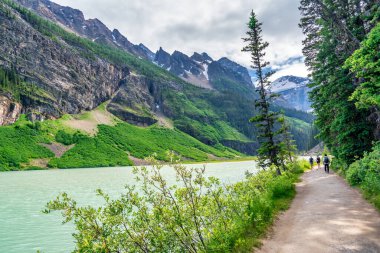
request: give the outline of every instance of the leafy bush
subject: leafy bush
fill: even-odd
[[[37,130],[26,125],[17,125],[17,127],[0,127],[0,171],[15,170],[19,170],[23,168],[23,164],[29,163],[30,159],[49,158],[54,156],[53,152],[38,144],[46,141],[40,131]]]
[[[76,226],[76,232],[74,236],[76,243],[76,252],[247,252],[272,221],[274,216],[278,210],[288,205],[295,193],[293,184],[298,178],[297,174],[287,172],[278,178],[273,171],[262,171],[254,176],[250,175],[244,180],[232,185],[223,185],[217,178],[205,178],[204,169],[190,169],[177,163],[172,164],[172,168],[176,173],[176,181],[175,185],[169,185],[161,173],[162,166],[153,160],[150,161],[154,164],[151,168],[141,167],[135,167],[134,172],[141,185],[138,189],[134,186],[126,186],[126,192],[117,199],[112,199],[99,189],[98,194],[104,199],[105,205],[99,208],[89,207],[79,207],[76,202],[64,193],[55,200],[47,204],[46,213],[57,210],[61,210],[65,222],[73,221]],[[287,205],[281,204],[285,200]]]
[[[55,138],[56,141],[65,145],[71,145],[77,143],[78,143],[78,141],[86,137],[85,136],[79,132],[77,132],[73,134],[68,133],[62,130],[59,130],[56,135]]]
[[[345,172],[345,175],[349,183],[354,186],[358,186],[363,190],[364,196],[374,203],[376,207],[380,209],[380,148],[380,144],[374,145],[373,152],[366,153],[362,159],[358,160],[351,164]]]

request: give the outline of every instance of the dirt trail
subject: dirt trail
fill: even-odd
[[[255,251],[261,253],[331,253],[335,252],[356,253],[380,253],[380,214],[368,203],[363,199],[358,191],[348,186],[343,179],[334,174],[325,174],[323,169],[311,171],[303,175],[303,181],[297,185],[297,195],[290,209],[281,216],[274,226],[273,231],[266,240],[264,240],[262,248]]]

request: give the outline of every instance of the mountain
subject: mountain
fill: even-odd
[[[272,83],[271,87],[271,91],[277,93],[289,90],[292,90],[302,88],[308,86],[306,85],[310,83],[310,80],[306,78],[293,76],[284,76],[277,79],[273,82]]]
[[[293,108],[297,110],[309,112],[312,111],[311,104],[308,98],[308,94],[311,89],[307,86],[310,82],[310,79],[305,78],[301,77],[291,76],[284,76],[279,78],[272,83],[271,91],[279,94],[281,96],[276,99],[275,103],[281,106],[288,108]]]
[[[205,53],[195,53],[190,57],[178,51],[170,54],[161,49],[155,54],[142,44],[135,46],[116,30],[111,31],[98,19],[85,20],[81,11],[67,7],[63,7],[46,0],[16,0],[21,6],[10,0],[0,1],[0,22],[2,31],[0,53],[0,112],[3,124],[14,123],[23,113],[29,120],[38,121],[59,119],[67,114],[82,114],[104,105],[104,109],[119,119],[130,124],[147,127],[161,125],[188,135],[223,152],[231,148],[247,154],[254,154],[257,147],[255,127],[247,120],[255,115],[254,100],[257,96],[245,68],[225,58],[215,61]],[[109,133],[116,130],[101,128],[100,134],[92,138],[100,138],[103,143],[106,139],[108,147],[117,148],[119,153],[125,153],[126,144],[118,143],[110,144]],[[300,137],[297,142],[302,150],[302,138],[308,138],[308,132],[293,128],[293,133]],[[50,126],[58,123],[49,123],[41,127],[49,132],[48,139],[59,133]],[[78,145],[71,156],[88,155],[86,149]],[[106,162],[86,166],[106,166]],[[41,126],[26,124],[38,130]],[[88,143],[101,141],[89,138]],[[178,153],[182,154],[184,150],[177,146]],[[98,118],[97,122],[107,122]],[[214,150],[210,156],[218,153]],[[304,118],[307,114],[296,117]],[[202,157],[208,156],[202,152]]]
[[[251,99],[255,97],[255,94],[250,76],[246,68],[232,61],[225,57],[215,61],[206,53],[201,54],[196,52],[190,57],[179,51],[174,51],[171,55],[161,48],[156,53],[153,62],[159,66],[186,81],[199,87],[210,89],[214,89],[223,92],[233,92],[246,95]]]
[[[137,56],[150,60],[154,58],[154,54],[145,46],[143,44],[135,45],[132,43],[116,29],[112,30],[108,29],[101,21],[95,18],[86,20],[82,12],[73,8],[62,6],[48,0],[15,0],[20,4],[32,10],[41,16],[61,25],[73,32],[79,35],[87,38],[95,42],[107,45],[111,45],[127,51]]]

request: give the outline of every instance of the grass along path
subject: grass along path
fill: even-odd
[[[362,198],[361,194],[356,190],[352,188],[341,178],[335,174],[325,174],[323,169],[315,169],[306,173],[302,177],[302,182],[297,185],[297,195],[289,210],[284,213],[275,224],[272,232],[267,239],[264,240],[262,248],[254,252],[263,253],[302,253],[306,252],[310,253],[347,252],[363,252],[373,253],[380,252],[380,215],[375,208]]]

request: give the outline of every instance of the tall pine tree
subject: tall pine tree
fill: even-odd
[[[283,164],[279,155],[281,150],[281,145],[277,139],[276,140],[275,123],[278,118],[278,113],[270,111],[270,100],[274,95],[269,94],[268,90],[269,90],[271,84],[269,79],[273,72],[264,73],[264,69],[269,66],[269,62],[265,61],[265,49],[268,47],[269,43],[264,41],[262,37],[262,23],[258,22],[255,14],[252,10],[248,26],[247,37],[242,39],[249,44],[244,47],[242,51],[251,53],[251,68],[255,69],[258,82],[257,90],[259,94],[259,98],[255,101],[255,105],[258,110],[258,114],[249,121],[255,122],[259,132],[258,139],[260,146],[258,150],[258,159],[259,165],[263,168],[273,165],[276,167],[276,171],[278,175],[281,175],[281,167]]]

